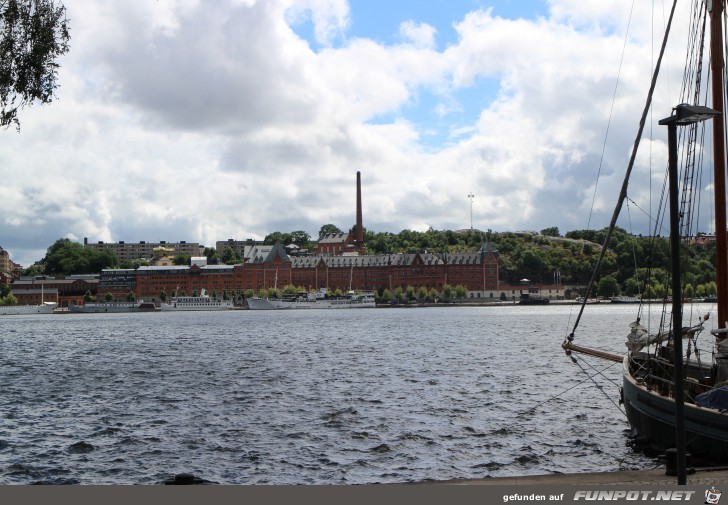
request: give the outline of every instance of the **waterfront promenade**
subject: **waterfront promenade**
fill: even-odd
[[[667,475],[663,466],[654,469],[566,474],[550,474],[512,477],[503,477],[441,481],[436,484],[471,485],[521,486],[564,485],[586,485],[590,486],[607,485],[677,485],[676,476]],[[728,484],[728,467],[717,467],[715,468],[699,468],[687,476],[687,486]]]

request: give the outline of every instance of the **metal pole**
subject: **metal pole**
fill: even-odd
[[[717,312],[716,328],[724,328],[728,319],[728,258],[728,234],[726,228],[726,188],[725,175],[726,167],[724,137],[724,120],[713,120],[714,191],[715,211],[716,254]],[[723,76],[724,70],[723,53],[722,20],[724,8],[723,0],[713,1],[711,16],[711,48],[712,108],[719,111],[723,111]]]
[[[673,122],[668,124],[669,162],[670,225],[670,236],[672,271],[672,303],[674,362],[676,443],[677,457],[677,485],[686,485],[686,459],[685,436],[684,407],[683,368],[682,338],[681,331],[682,324],[681,299],[679,210],[678,189],[677,146],[677,124]]]

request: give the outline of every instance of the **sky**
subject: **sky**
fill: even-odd
[[[363,227],[376,232],[418,231],[471,228],[496,231],[601,229],[608,224],[632,147],[669,6],[656,2],[583,0],[195,0],[65,0],[71,27],[71,50],[59,60],[59,88],[53,103],[20,110],[21,129],[0,130],[0,246],[24,267],[40,259],[58,238],[92,242],[187,241],[212,246],[219,240],[262,239],[271,232],[306,231],[315,239],[325,223],[347,230],[355,223],[356,171],[362,172]],[[630,194],[632,202],[618,224],[633,233],[649,232],[650,186],[659,185],[667,155],[665,133],[656,124],[678,102],[677,91],[684,54],[679,41],[686,29],[676,21],[677,42],[668,46],[665,77],[646,128],[647,152],[639,155]]]

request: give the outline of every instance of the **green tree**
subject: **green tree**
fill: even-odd
[[[541,235],[555,237],[560,237],[560,235],[558,227],[550,227],[540,231]]]
[[[282,294],[285,295],[295,295],[298,291],[297,287],[292,284],[290,284],[283,287]]]
[[[203,254],[207,259],[208,264],[213,265],[217,264],[219,260],[218,259],[217,252],[215,248],[207,247],[204,250]]]
[[[136,300],[136,296],[134,292],[132,291],[130,291],[126,296],[126,300],[129,302],[135,302]]]
[[[0,305],[17,305],[17,299],[12,293],[8,293],[7,295],[0,299]]]
[[[715,281],[712,281],[705,284],[705,286],[706,294],[710,296],[715,296],[717,293],[717,285]]]
[[[453,290],[452,286],[448,284],[444,284],[442,292],[442,296],[445,300],[449,300],[451,298]]]
[[[89,291],[91,290],[87,290],[84,295],[84,302],[87,303],[91,302],[93,301],[93,297],[91,292]]]
[[[290,233],[291,238],[291,242],[301,248],[305,248],[306,249],[310,247],[310,243],[311,239],[310,235],[306,231],[297,230],[299,231],[294,231]],[[288,243],[283,245],[289,245]]]
[[[62,274],[66,275],[99,273],[102,269],[112,267],[116,265],[116,257],[107,250],[100,251],[89,248],[85,248],[80,244],[69,239],[65,238],[58,240],[48,248],[47,253],[43,261],[46,273],[51,274]]]
[[[174,257],[173,261],[174,265],[180,266],[189,265],[190,265],[191,262],[190,255],[186,254],[179,254]]]
[[[114,298],[112,293],[111,292],[107,292],[105,296],[105,300],[106,302],[110,302],[113,301]]]
[[[284,233],[276,231],[267,235],[264,239],[263,243],[266,245],[273,245],[279,242],[283,245],[289,245],[292,241],[292,237],[290,233]]]
[[[610,297],[619,295],[620,291],[619,285],[616,279],[611,275],[606,275],[601,278],[599,282],[597,291],[599,296]]]
[[[455,287],[456,298],[461,299],[461,300],[466,297],[467,293],[467,289],[464,285],[460,284]]]
[[[342,233],[340,229],[336,226],[332,224],[325,224],[320,228],[318,236],[320,240],[324,235],[328,234],[341,233]]]
[[[242,260],[237,252],[231,247],[227,246],[224,250],[221,259],[223,263],[229,265],[242,263]]]
[[[68,52],[70,37],[65,6],[59,2],[56,6],[53,0],[5,0],[0,2],[0,126],[7,128],[13,123],[19,132],[18,110],[37,102],[44,104],[52,102],[57,85],[57,58]]]
[[[402,287],[399,286],[395,288],[394,292],[394,296],[398,303],[402,301],[404,294]]]
[[[406,291],[406,298],[407,300],[411,300],[415,298],[414,292],[415,293],[414,287],[410,286],[407,286]]]
[[[635,278],[633,277],[626,280],[623,284],[623,288],[622,292],[629,296],[638,296],[641,292],[641,283]]]
[[[43,274],[43,268],[42,266],[37,264],[33,264],[22,272],[22,276],[31,277],[33,277],[38,276]]]
[[[418,294],[417,292],[419,302],[423,302],[427,296],[427,288],[423,286],[421,286],[418,291]]]

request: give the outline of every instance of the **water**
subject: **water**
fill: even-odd
[[[579,363],[607,370],[595,379],[607,396],[560,349],[574,306],[502,306],[332,311],[237,311],[205,313],[70,314],[46,316],[7,316],[0,320],[0,484],[55,483],[84,484],[156,484],[184,472],[210,481],[229,484],[342,484],[385,483],[643,468],[655,466],[655,461],[629,448],[626,419],[615,405],[619,397],[620,365],[586,357]],[[589,310],[580,327],[578,342],[622,352],[628,322],[634,319],[634,307],[602,305]]]

